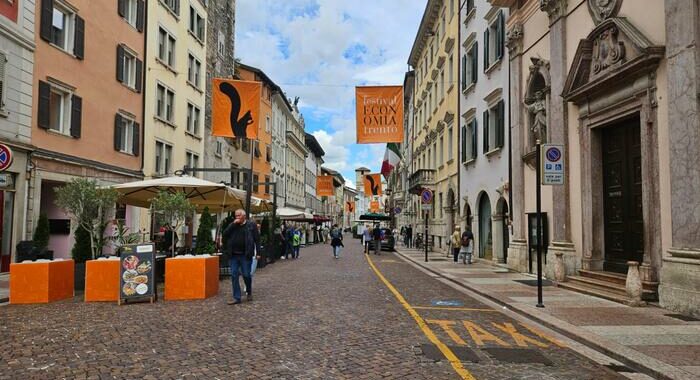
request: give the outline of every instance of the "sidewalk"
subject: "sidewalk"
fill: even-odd
[[[536,277],[511,271],[488,263],[478,262],[471,265],[456,264],[442,253],[429,252],[429,262],[425,263],[424,251],[397,247],[398,254],[424,268],[510,309],[547,326],[575,340],[604,353],[639,371],[660,379],[700,379],[700,320],[684,321],[682,317],[668,310],[653,306],[635,308],[598,298],[559,288],[546,281],[543,287],[543,302],[546,308],[536,308],[537,298]]]

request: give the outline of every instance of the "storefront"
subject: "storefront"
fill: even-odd
[[[21,146],[0,142],[0,273],[5,273],[9,271],[10,263],[14,261],[16,244],[23,239],[22,235],[25,230],[23,226],[26,194],[26,178],[27,156],[28,150]]]

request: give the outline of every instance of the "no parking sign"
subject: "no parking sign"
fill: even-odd
[[[13,158],[13,154],[11,149],[7,145],[3,144],[0,144],[0,172],[2,172],[9,168],[12,163]]]
[[[542,147],[542,185],[563,185],[565,176],[564,165],[564,145],[548,144],[543,144]]]

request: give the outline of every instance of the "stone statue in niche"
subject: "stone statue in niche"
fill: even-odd
[[[544,91],[536,91],[533,97],[526,98],[524,102],[530,116],[530,132],[533,143],[537,140],[541,142],[546,142],[547,130],[546,98]]]

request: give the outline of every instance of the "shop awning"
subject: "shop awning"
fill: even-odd
[[[388,215],[376,213],[367,213],[369,214],[365,214],[361,215],[359,219],[362,221],[390,221],[391,217]]]

